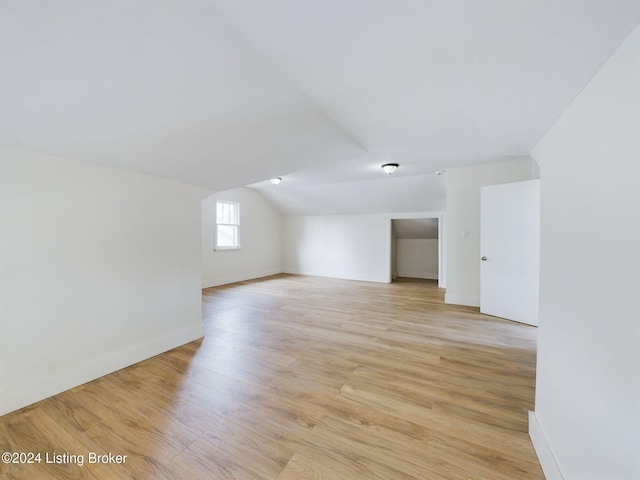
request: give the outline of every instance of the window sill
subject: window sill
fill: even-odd
[[[235,247],[216,247],[215,246],[214,251],[228,251],[241,250],[241,247],[239,246]]]

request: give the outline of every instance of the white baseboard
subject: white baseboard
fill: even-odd
[[[361,275],[356,273],[347,275],[335,274],[332,272],[310,271],[303,271],[296,267],[284,267],[283,273],[308,276],[339,279],[370,282],[379,283],[390,283],[391,278],[387,276],[381,277],[366,275]]]
[[[427,279],[431,279],[438,280],[438,272],[413,271],[402,271],[398,272],[397,276],[402,277],[410,278]]]
[[[283,273],[290,274],[299,275],[303,275],[303,274],[299,268],[295,267],[285,267],[287,266],[283,267]]]
[[[534,411],[529,411],[529,434],[544,473],[546,480],[565,480],[558,466],[551,449],[547,442]]]
[[[0,393],[0,416],[101,377],[205,336],[202,324],[167,334],[140,344],[135,345],[87,361],[81,364],[42,376],[30,379]]]
[[[280,268],[273,268],[264,270],[242,273],[228,276],[208,278],[209,279],[203,279],[202,288],[207,288],[255,279],[278,274],[284,271]]]
[[[480,297],[465,296],[449,294],[445,293],[444,299],[446,304],[451,304],[467,306],[480,307]]]

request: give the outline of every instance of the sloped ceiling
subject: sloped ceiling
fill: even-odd
[[[252,184],[287,213],[356,213],[372,209],[370,201],[377,199],[376,210],[426,211],[444,208],[443,179],[432,175],[436,170],[527,155],[636,24],[640,11],[638,1],[426,1],[289,0],[171,1],[6,1],[0,2],[0,144],[64,157],[143,172],[219,190]],[[394,177],[384,177],[378,166],[388,160],[402,165]],[[265,180],[276,175],[285,178],[276,191]]]
[[[438,219],[434,218],[418,218],[416,219],[396,219],[392,220],[392,227],[397,239],[438,239]]]

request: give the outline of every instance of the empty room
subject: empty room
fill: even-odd
[[[506,480],[638,480],[640,473],[640,0],[120,0],[4,0],[0,6],[0,479]]]

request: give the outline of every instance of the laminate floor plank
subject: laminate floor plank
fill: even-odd
[[[180,347],[12,413],[0,418],[0,449],[4,452],[110,453],[128,455],[125,463],[97,464],[0,464],[0,479],[99,479],[358,480],[519,480],[544,478],[527,433],[527,411],[533,409],[536,359],[536,328],[481,314],[476,308],[444,305],[443,293],[432,280],[399,279],[390,285],[285,274],[202,290],[205,338]]]

